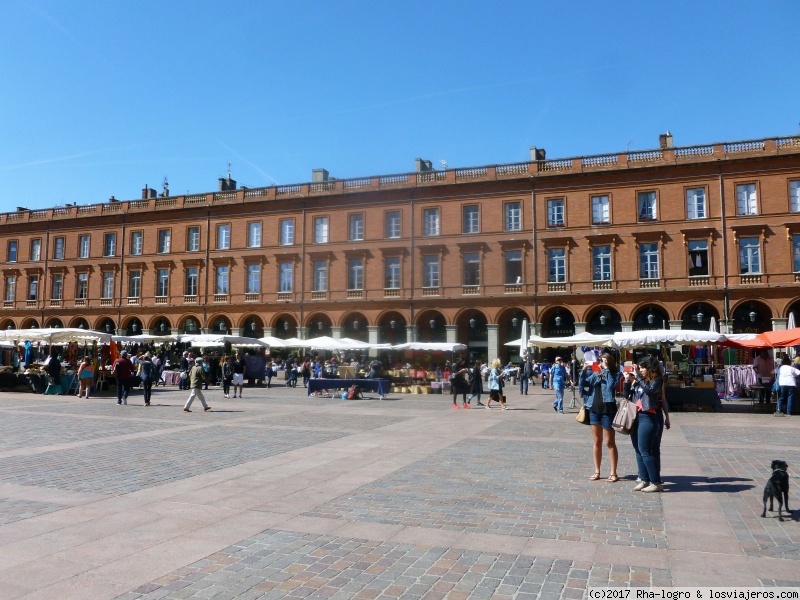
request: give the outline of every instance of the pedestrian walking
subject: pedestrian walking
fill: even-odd
[[[475,361],[471,372],[470,393],[471,394],[467,400],[467,404],[469,405],[472,399],[476,397],[476,406],[484,406],[480,399],[483,392],[483,385],[480,360]]]
[[[467,402],[467,394],[470,389],[470,387],[465,378],[469,372],[465,360],[454,366],[453,372],[450,377],[451,390],[453,397],[453,408],[458,409],[459,407],[457,400],[457,395],[462,394],[463,405],[464,409],[471,408]]]
[[[779,392],[775,414],[777,416],[792,415],[797,382],[797,377],[800,377],[800,370],[791,365],[791,362],[788,356],[784,356],[781,361],[781,365],[776,372],[778,380]]]
[[[203,393],[202,388],[205,378],[205,372],[203,368],[203,359],[198,358],[195,363],[189,374],[191,393],[183,409],[184,412],[191,412],[190,407],[195,398],[199,399],[205,411],[212,409],[206,402]]]
[[[139,360],[137,373],[141,379],[144,396],[144,406],[150,406],[151,400],[152,388],[156,375],[156,368],[152,361],[152,355],[148,352]]]
[[[185,350],[182,354],[180,361],[180,369],[179,390],[188,390],[190,385],[189,380],[189,372],[190,368],[189,359],[189,352]]]
[[[603,439],[609,451],[610,465],[610,475],[606,481],[613,483],[619,481],[617,473],[618,451],[615,441],[615,433],[612,424],[617,408],[615,392],[620,379],[620,374],[613,356],[605,352],[601,357],[601,369],[599,373],[593,371],[591,363],[586,363],[578,381],[578,386],[583,397],[585,389],[589,393],[585,395],[584,405],[589,411],[590,423],[593,440],[593,458],[595,471],[589,480],[596,480],[600,479]]]
[[[235,359],[232,363],[233,373],[233,381],[232,379],[234,393],[232,398],[236,398],[237,386],[239,391],[239,397],[242,398],[245,365],[241,355],[238,351]]]
[[[495,358],[492,362],[488,380],[489,398],[486,404],[486,409],[491,409],[492,400],[500,402],[502,410],[508,410],[503,393],[504,381],[504,377],[501,359]]]
[[[224,398],[229,398],[229,393],[231,384],[234,375],[233,372],[232,357],[228,355],[224,357],[222,365],[222,376],[223,392]]]
[[[554,390],[556,398],[552,405],[555,411],[563,415],[563,400],[567,379],[567,370],[561,357],[559,356],[555,358],[555,363],[550,370],[549,379],[550,388]]]
[[[271,386],[271,380],[274,375],[273,365],[271,361],[268,361],[266,365],[265,374],[267,386],[268,390]]]
[[[131,385],[131,379],[134,372],[134,368],[132,363],[128,356],[128,352],[124,350],[120,353],[120,357],[114,362],[112,369],[112,375],[116,377],[117,399],[117,404],[120,405],[124,404],[127,405],[127,401]]]
[[[528,395],[529,383],[533,373],[533,366],[531,360],[524,354],[520,363],[519,372],[520,395]]]

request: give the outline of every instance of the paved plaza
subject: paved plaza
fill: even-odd
[[[590,586],[800,586],[800,479],[792,477],[791,519],[760,518],[762,490],[774,458],[786,459],[792,472],[800,473],[800,419],[741,413],[674,413],[662,446],[665,494],[634,493],[635,461],[628,436],[618,436],[621,482],[608,484],[607,453],[601,481],[592,482],[591,431],[574,420],[575,410],[561,416],[552,411],[550,393],[536,388],[526,397],[508,388],[509,410],[453,410],[447,395],[392,395],[383,401],[306,397],[304,389],[245,389],[245,399],[224,399],[218,388],[206,392],[212,411],[181,412],[186,393],[158,387],[148,409],[138,394],[124,407],[109,397],[92,399],[0,393],[0,598],[83,599],[427,598],[583,598]]]

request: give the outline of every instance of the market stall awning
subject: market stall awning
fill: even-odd
[[[788,347],[800,345],[800,328],[793,328],[793,329],[770,331],[758,334],[733,334],[727,336],[726,346],[749,348],[765,348]]]
[[[727,339],[725,335],[710,331],[681,329],[677,330],[659,329],[661,330],[645,330],[630,332],[618,332],[613,335],[613,346],[623,349],[640,347],[658,344],[671,343],[679,345],[714,344],[719,344]]]
[[[468,349],[466,345],[457,343],[440,343],[408,342],[406,343],[391,346],[391,350],[406,350],[427,351],[436,352],[434,351],[451,352],[455,352]]]
[[[266,344],[271,348],[280,348],[285,347],[285,340],[272,336],[266,336],[258,339]]]
[[[188,343],[195,347],[203,348],[206,347],[221,347],[228,343],[232,346],[237,347],[267,347],[268,344],[255,338],[240,336],[217,334],[187,334],[183,335],[179,335],[179,342]]]
[[[177,342],[178,338],[178,335],[164,335],[142,334],[143,335],[131,336],[118,336],[116,335],[112,336],[112,340],[118,343],[136,343],[134,344],[145,343],[156,344]]]
[[[610,346],[613,342],[613,335],[598,335],[584,332],[572,336],[562,337],[543,337],[532,335],[529,339],[529,345],[542,348],[582,346],[596,347],[599,346]]]
[[[67,344],[71,342],[89,342],[96,341],[102,343],[108,343],[112,338],[111,334],[93,330],[74,328],[32,328],[30,329],[16,329],[0,331],[0,340],[4,340],[22,342],[40,343],[54,345]]]

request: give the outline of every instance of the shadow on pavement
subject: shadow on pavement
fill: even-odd
[[[727,493],[736,493],[748,490],[756,487],[754,481],[748,478],[726,477],[680,476],[670,476],[665,478],[668,485],[667,487],[670,492],[704,492]]]

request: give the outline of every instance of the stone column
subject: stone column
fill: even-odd
[[[542,323],[535,322],[537,323],[531,323],[531,328],[533,335],[535,335],[541,337],[542,333]]]
[[[264,337],[268,337],[273,336],[273,331],[272,327],[264,327],[263,330],[264,333]]]
[[[308,327],[297,327],[297,337],[300,339],[308,339],[308,335],[309,329]]]
[[[371,344],[375,344],[379,343],[379,326],[367,325],[368,333],[368,342]],[[372,358],[376,357],[378,352],[376,348],[369,348],[368,353],[368,357]]]
[[[633,330],[633,321],[623,321],[621,322],[622,332],[632,332]]]
[[[682,321],[680,320],[670,320],[669,323],[669,328],[672,330],[680,330],[682,327]]]
[[[773,331],[783,330],[787,329],[788,322],[788,318],[771,318]]]
[[[575,327],[575,334],[584,333],[586,332],[586,328],[587,324],[586,322],[577,322],[577,321],[574,323]]]
[[[341,338],[342,328],[341,326],[332,326],[332,333],[331,337],[335,339],[339,339]]]
[[[231,328],[231,335],[237,336],[241,336],[242,335],[241,330],[240,328]]]
[[[446,339],[447,343],[457,343],[457,337],[458,325],[445,325],[446,333]]]
[[[407,342],[413,342],[417,341],[418,337],[418,327],[414,325],[407,325]]]
[[[499,356],[499,324],[487,324],[487,358],[489,363]]]

